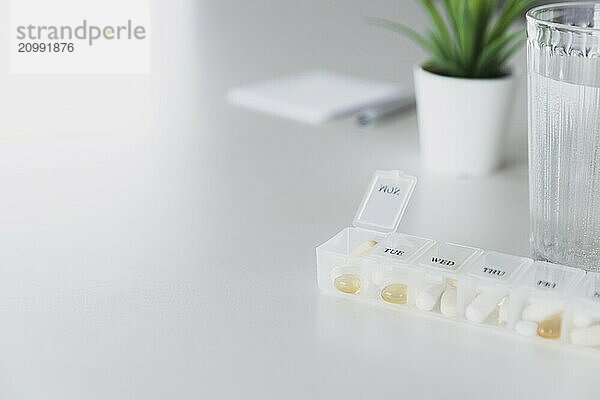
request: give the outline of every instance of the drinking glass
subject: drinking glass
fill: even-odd
[[[559,3],[534,8],[527,13],[528,101],[531,247],[533,258],[579,267],[587,270],[600,271],[600,3]]]

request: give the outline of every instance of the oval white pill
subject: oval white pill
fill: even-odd
[[[515,326],[515,330],[520,334],[524,336],[534,336],[537,334],[537,330],[538,326],[536,322],[530,321],[522,320],[517,322]]]
[[[522,314],[522,319],[527,321],[540,322],[547,319],[552,316],[560,313],[564,310],[562,304],[558,303],[542,302],[537,303],[532,303],[523,309]]]
[[[504,289],[494,288],[482,291],[467,307],[465,313],[466,318],[470,321],[478,323],[483,323],[491,314],[506,295],[506,291]]]
[[[593,321],[592,317],[588,314],[584,312],[575,312],[573,315],[572,320],[573,324],[578,328],[584,328],[588,327],[592,325]]]
[[[503,323],[507,322],[508,318],[508,312],[509,310],[508,301],[504,301],[499,307],[498,319],[499,323]]]
[[[573,329],[570,334],[571,341],[574,345],[585,346],[600,346],[600,325],[595,325],[585,328],[581,328]]]
[[[440,311],[444,316],[453,318],[456,317],[457,311],[456,313],[457,291],[455,287],[448,287],[444,292],[441,298],[440,303]]]
[[[479,308],[472,306],[474,305],[468,305],[466,309],[465,314],[466,318],[470,321],[479,323],[484,321],[485,317]]]
[[[440,284],[428,284],[420,291],[415,300],[415,305],[420,309],[426,311],[431,311],[439,299],[444,287]]]

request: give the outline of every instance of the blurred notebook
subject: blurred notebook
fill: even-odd
[[[390,103],[396,100],[400,101],[413,95],[397,83],[363,79],[324,70],[314,70],[246,85],[230,89],[227,94],[228,101],[232,104],[262,112],[311,124],[319,124],[355,113],[362,109]]]

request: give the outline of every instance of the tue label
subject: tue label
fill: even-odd
[[[406,253],[405,252],[404,250],[386,247],[383,251],[384,254],[387,254],[395,256],[402,256]]]

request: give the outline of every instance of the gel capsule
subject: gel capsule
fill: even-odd
[[[381,296],[383,300],[389,303],[396,304],[407,304],[407,285],[399,283],[394,283],[396,284],[391,284],[383,288],[381,292]]]
[[[570,334],[571,342],[576,345],[583,346],[588,346],[592,347],[596,346],[600,346],[600,325],[594,325],[585,328],[573,329]]]
[[[560,336],[562,318],[560,314],[556,314],[540,322],[539,322],[537,330],[538,336],[549,339],[558,339]]]
[[[341,292],[349,294],[356,294],[360,292],[361,286],[361,281],[359,276],[355,274],[342,274],[344,275],[337,276],[334,280],[334,287]]]

